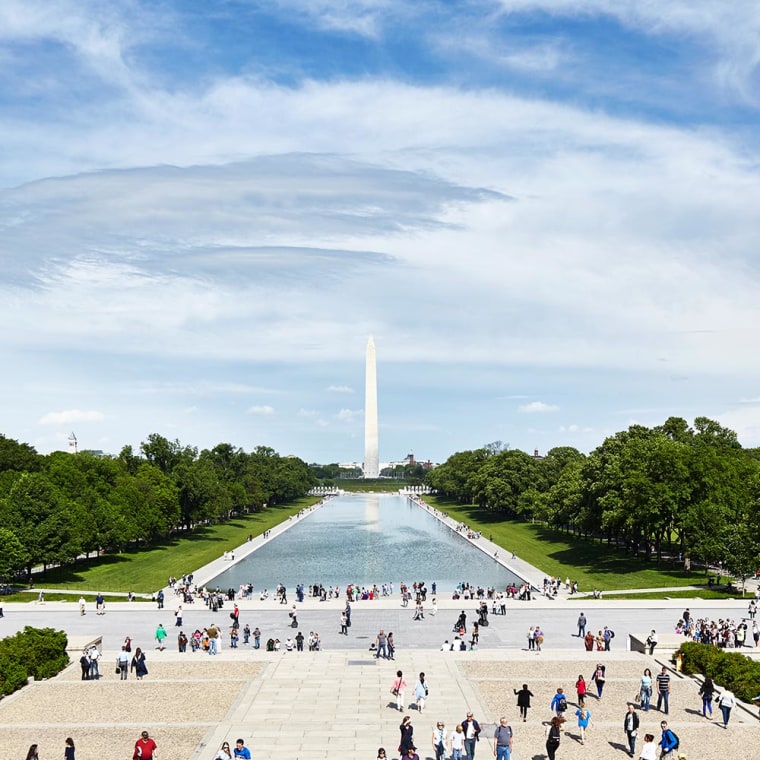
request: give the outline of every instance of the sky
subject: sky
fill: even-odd
[[[670,416],[714,418],[737,432],[744,446],[760,446],[760,4],[752,0],[332,0],[2,0],[0,18],[0,433],[47,452],[65,448],[73,431],[81,448],[115,453],[156,433],[203,449],[224,441],[249,451],[260,445],[316,463],[363,460],[364,355],[370,335],[377,347],[381,462],[414,456],[440,463],[453,453],[497,441],[528,452],[566,445],[589,451],[630,424],[658,425]]]

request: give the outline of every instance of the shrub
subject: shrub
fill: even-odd
[[[702,675],[711,677],[718,686],[731,690],[739,700],[751,703],[760,692],[760,662],[756,662],[738,652],[731,652],[708,645],[695,642],[685,642],[678,650],[683,659],[682,666],[683,672],[687,674],[701,673]]]
[[[21,687],[30,676],[38,680],[53,677],[70,663],[66,648],[68,642],[65,632],[49,628],[39,629],[28,626],[23,631],[0,641],[0,693],[9,694]]]

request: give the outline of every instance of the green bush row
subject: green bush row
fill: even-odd
[[[22,687],[30,676],[40,680],[55,676],[69,664],[69,657],[66,650],[68,641],[65,632],[47,628],[39,629],[27,626],[24,630],[0,641],[0,695],[8,695]]]
[[[733,652],[696,642],[685,642],[678,651],[683,658],[682,667],[683,672],[689,675],[696,673],[711,677],[718,686],[731,690],[738,699],[750,703],[760,694],[760,663],[753,660],[738,652]]]

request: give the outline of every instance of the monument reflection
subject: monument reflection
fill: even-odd
[[[297,583],[347,586],[348,582],[365,586],[393,582],[396,592],[400,582],[426,581],[428,587],[435,580],[440,593],[450,593],[458,582],[503,588],[509,583],[521,581],[490,557],[402,495],[373,494],[344,495],[334,499],[214,579],[210,585],[236,588],[243,583],[253,583],[255,590],[272,589],[280,582],[292,589]]]

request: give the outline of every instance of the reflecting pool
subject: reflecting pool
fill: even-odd
[[[244,583],[252,583],[256,590],[272,589],[280,582],[291,589],[299,583],[346,586],[349,582],[363,586],[393,582],[396,593],[400,582],[426,581],[428,588],[434,580],[441,592],[449,592],[460,582],[502,588],[513,581],[519,584],[520,580],[485,553],[476,548],[433,516],[400,495],[376,494],[349,494],[335,498],[215,578],[209,585],[235,588]]]

